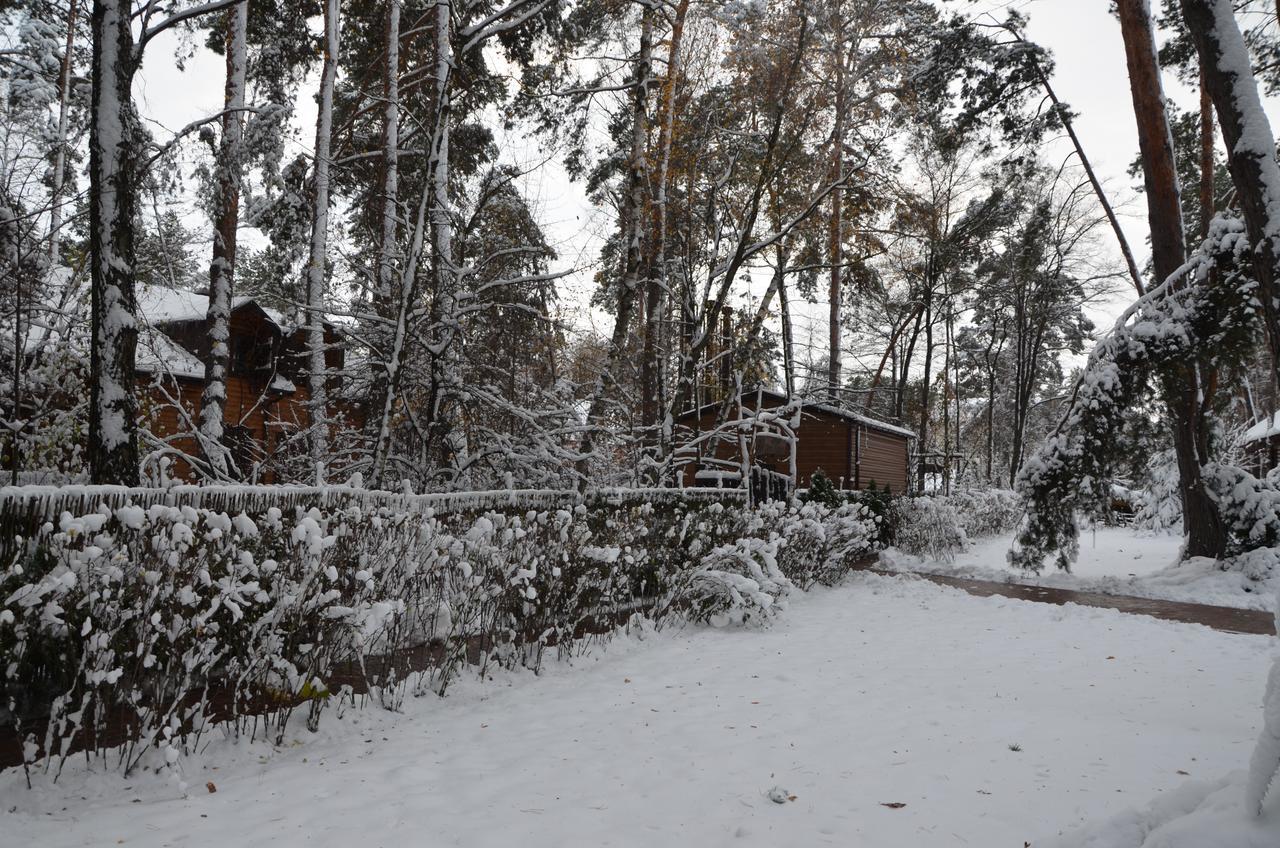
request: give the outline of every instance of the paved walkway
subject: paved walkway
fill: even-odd
[[[1059,605],[1071,603],[1087,606],[1115,609],[1126,613],[1139,614],[1167,620],[1204,625],[1220,631],[1251,634],[1275,635],[1275,617],[1267,612],[1226,607],[1037,586],[962,578],[918,572],[893,571],[871,568],[872,572],[888,576],[910,575],[943,585],[954,586],[976,596],[1000,596]]]

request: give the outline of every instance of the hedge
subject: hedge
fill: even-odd
[[[128,771],[149,760],[169,767],[218,721],[230,732],[279,742],[292,715],[300,711],[313,730],[331,704],[376,704],[397,710],[406,694],[444,693],[465,666],[539,669],[549,651],[560,657],[606,641],[619,626],[659,627],[690,619],[718,624],[765,622],[784,607],[791,590],[834,579],[876,547],[876,518],[864,506],[772,503],[753,507],[732,496],[629,493],[472,497],[443,512],[426,502],[382,501],[352,492],[346,497],[288,492],[285,498],[266,490],[236,494],[249,509],[232,512],[179,502],[179,497],[117,491],[81,513],[66,510],[30,535],[9,537],[0,575],[0,734],[11,738],[10,762],[54,771],[76,750]]]

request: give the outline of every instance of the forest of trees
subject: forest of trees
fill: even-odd
[[[1224,498],[1223,467],[1242,475],[1234,434],[1274,409],[1280,326],[1274,301],[1280,173],[1259,95],[1280,85],[1280,9],[1262,0],[1118,1],[1141,151],[1131,174],[1144,185],[1151,244],[1128,244],[1071,118],[1089,104],[1063,104],[1052,87],[1053,56],[1025,38],[1023,18],[976,13],[970,3],[884,0],[0,0],[0,410],[3,463],[13,482],[141,483],[178,453],[204,481],[259,481],[262,469],[233,456],[226,414],[231,305],[242,295],[271,306],[302,332],[310,425],[291,435],[289,483],[359,480],[367,487],[424,490],[674,484],[682,457],[675,420],[683,411],[716,401],[726,422],[737,390],[767,383],[797,401],[824,401],[913,429],[916,486],[1020,485],[1033,507],[1027,548],[1038,556],[1073,544],[1063,514],[1099,505],[1114,478],[1142,486],[1175,476],[1193,553],[1226,553],[1242,520]],[[153,286],[207,293],[203,390],[185,442],[153,432],[156,375],[138,373],[139,298]],[[145,61],[170,46],[214,52],[226,60],[223,107],[174,132],[146,120],[134,90]],[[549,151],[611,224],[601,250],[576,265],[558,253],[525,183],[530,150]],[[1202,93],[1198,111],[1183,112],[1161,95],[1161,66]],[[1109,335],[1090,320],[1098,303],[1118,295],[1141,298]],[[797,340],[798,315],[822,321],[824,339]],[[569,277],[592,281],[589,304],[564,297]],[[345,355],[339,374],[326,357],[334,327]],[[1070,140],[1073,155],[1047,157],[1048,140]],[[607,315],[611,329],[593,333],[580,314]]]

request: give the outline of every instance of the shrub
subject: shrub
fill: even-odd
[[[691,618],[716,623],[763,623],[776,614],[793,584],[832,579],[852,558],[874,547],[874,521],[861,506],[771,503],[753,509],[735,500],[709,502],[698,494],[614,494],[551,508],[540,492],[532,509],[496,497],[464,501],[452,512],[408,508],[396,499],[315,497],[315,507],[257,489],[241,501],[292,502],[236,514],[173,504],[99,506],[79,515],[68,512],[4,546],[0,573],[0,731],[18,734],[25,767],[41,759],[55,771],[75,749],[102,757],[113,744],[126,773],[154,754],[164,767],[197,743],[213,721],[227,721],[232,732],[279,740],[294,710],[302,709],[313,730],[327,707],[361,693],[395,709],[407,692],[443,694],[466,663],[538,670],[548,648],[564,656],[641,614],[656,622]]]
[[[897,522],[898,513],[892,508],[894,502],[899,496],[892,495],[887,484],[883,489],[877,489],[873,479],[867,489],[850,492],[847,495],[849,502],[864,506],[874,519],[878,530],[878,540],[881,547],[886,547],[894,544],[898,527]]]
[[[1015,491],[1004,489],[986,490],[972,490],[957,492],[945,498],[959,516],[961,527],[969,538],[993,536],[1011,532],[1016,529],[1023,515],[1023,506]]]
[[[792,584],[778,568],[776,555],[779,542],[775,539],[742,538],[730,544],[718,546],[705,555],[680,591],[680,596],[689,606],[691,618],[720,627],[730,624],[758,623],[768,620],[783,608],[784,599],[792,591]]]
[[[925,496],[898,499],[893,505],[897,527],[896,546],[907,553],[939,560],[950,561],[956,553],[965,547],[967,540],[958,512],[946,498]]]
[[[820,503],[832,509],[839,507],[845,500],[844,494],[836,488],[834,483],[821,469],[817,469],[811,476],[809,489],[803,493],[802,498],[804,502]]]
[[[792,505],[768,504],[760,508],[759,512],[763,520],[771,523],[773,535],[779,538],[782,544],[778,559],[781,570],[796,585],[806,590],[818,582],[830,586],[848,572],[849,567],[882,547],[880,543],[879,518],[863,504],[843,502],[833,508],[821,502],[811,501]]]

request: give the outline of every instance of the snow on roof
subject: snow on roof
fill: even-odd
[[[157,324],[182,321],[205,320],[208,308],[208,296],[189,291],[150,285],[139,293],[137,299],[137,309],[139,317],[149,324]],[[236,298],[233,302],[233,308],[245,302],[247,298]]]
[[[1239,441],[1242,444],[1268,439],[1275,436],[1280,436],[1280,409],[1272,415],[1255,424],[1243,433]]]
[[[814,409],[859,423],[870,428],[892,433],[912,439],[917,438],[916,434],[910,429],[856,413],[831,405],[806,401],[802,399],[801,403],[803,409]]]
[[[795,398],[803,410],[814,410],[825,413],[860,424],[869,428],[891,433],[912,439],[917,438],[916,434],[909,429],[853,412],[843,408],[802,398]],[[785,393],[769,388],[760,388],[759,392],[773,401],[783,404],[786,400]],[[743,390],[743,398],[749,398],[757,393],[756,389]]]
[[[139,372],[202,379],[205,374],[205,366],[198,358],[178,345],[162,332],[145,328],[139,335],[134,369]]]
[[[207,316],[208,296],[200,293],[161,286],[150,286],[139,292],[137,300],[138,316],[151,325],[187,321],[203,321]],[[253,304],[286,335],[296,329],[298,325],[279,310],[265,306],[248,296],[237,296],[232,299],[231,307],[233,311],[247,305]],[[326,323],[334,323],[332,316],[325,316]]]

